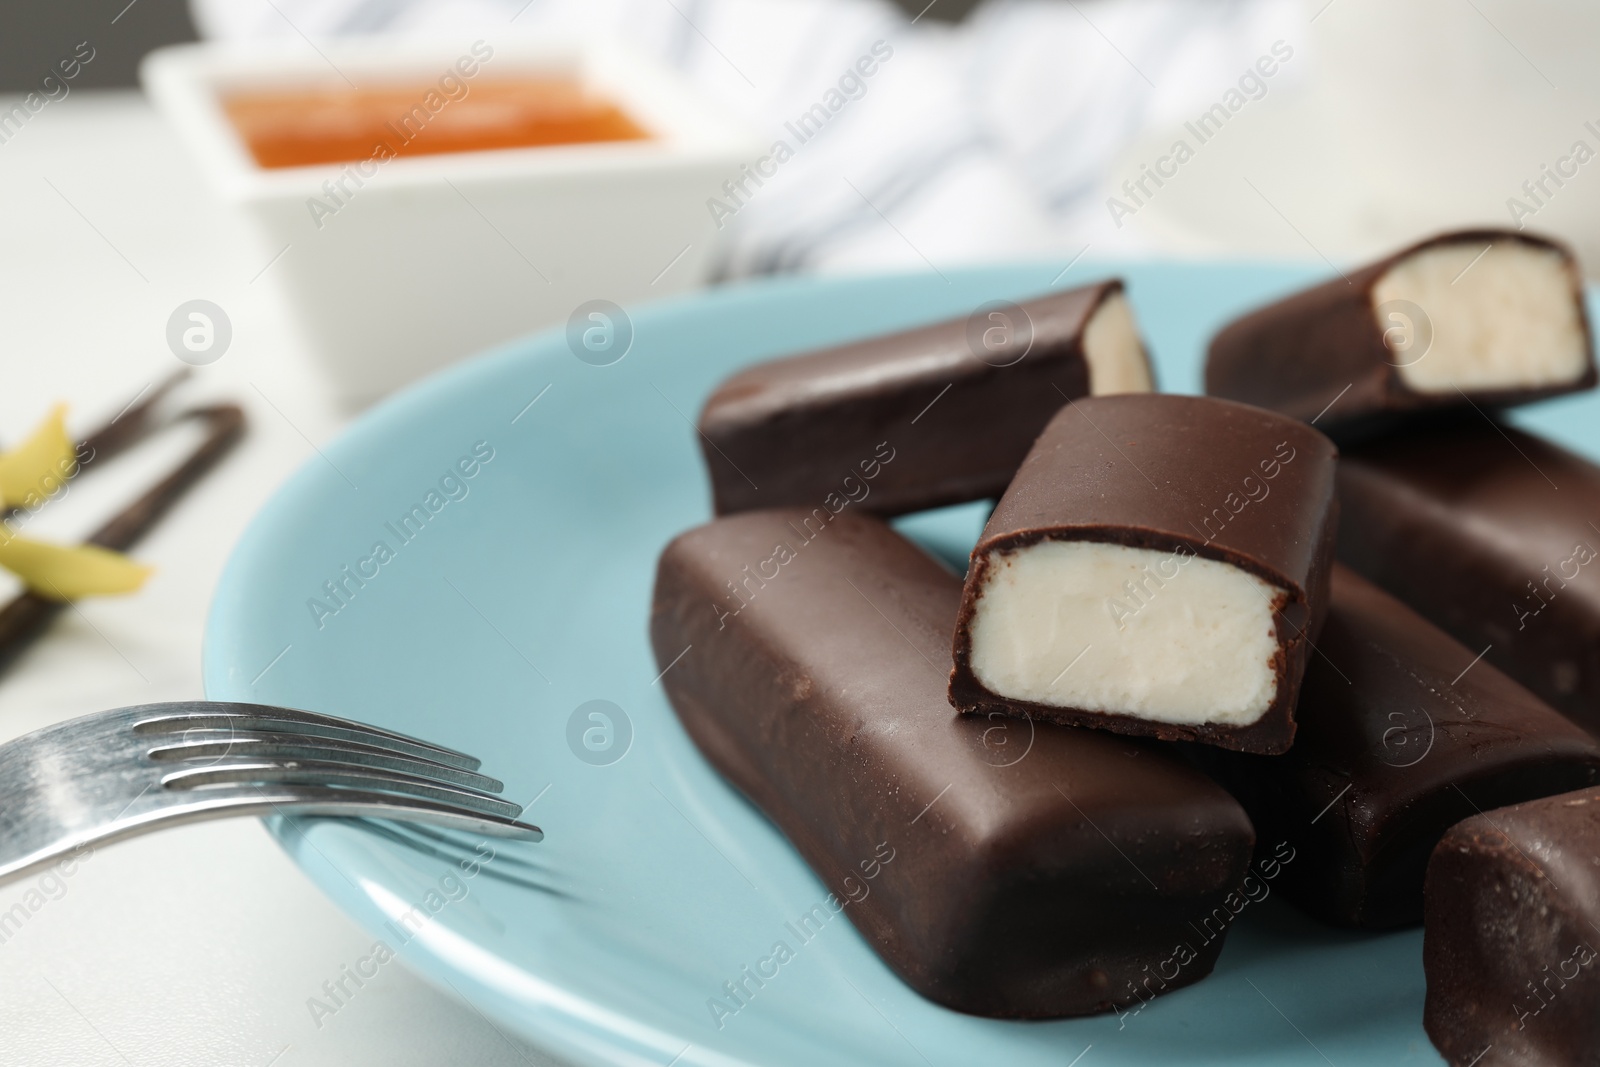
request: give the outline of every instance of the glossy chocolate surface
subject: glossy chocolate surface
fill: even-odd
[[[1424,963],[1427,985],[1424,1020],[1430,1039],[1454,1067],[1573,1067],[1600,1062],[1600,789],[1589,789],[1486,812],[1454,826],[1435,851],[1427,871]]]
[[[1084,399],[1062,410],[1044,431],[991,516],[971,556],[953,648],[950,702],[963,712],[1003,711],[1061,723],[1265,753],[1286,752],[1294,737],[1293,709],[1309,650],[1325,612],[1337,509],[1334,498],[1335,446],[1319,432],[1287,417],[1223,400],[1165,394],[1142,394]],[[971,670],[971,627],[989,553],[1030,545],[1047,538],[1093,541],[1160,550],[1180,549],[1239,567],[1281,590],[1282,604],[1275,616],[1279,648],[1276,696],[1260,720],[1245,726],[1167,723],[1099,711],[1007,699],[989,691]]]
[[[1394,928],[1422,921],[1423,879],[1429,855],[1445,831],[1455,822],[1483,810],[1600,783],[1600,743],[1491,665],[1372,584],[1342,566],[1334,569],[1330,610],[1304,679],[1296,712],[1299,729],[1293,748],[1284,756],[1266,757],[1197,749],[1196,758],[1244,803],[1263,841],[1287,840],[1298,854],[1280,882],[1286,896],[1307,911],[1333,924],[1375,929]]]
[[[650,635],[664,682],[680,720],[705,756],[778,825],[840,902],[859,931],[899,976],[925,996],[960,1011],[999,1017],[1053,1017],[1102,1012],[1190,984],[1210,972],[1232,913],[1225,903],[1247,873],[1254,833],[1233,797],[1168,750],[1109,734],[1018,720],[956,716],[944,698],[949,642],[960,597],[960,580],[875,518],[847,513],[815,526],[808,511],[752,511],[690,530],[665,548],[657,575]]]
[[[1340,462],[1338,482],[1342,511],[1338,548],[1341,559],[1379,584],[1587,729],[1600,730],[1600,466],[1532,435],[1472,413],[1446,426],[1434,426],[1350,450]]]

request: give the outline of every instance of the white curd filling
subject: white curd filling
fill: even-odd
[[[1278,642],[1274,613],[1286,594],[1260,578],[1230,564],[1199,557],[1188,550],[1166,551],[1087,541],[1047,540],[1014,551],[990,553],[971,625],[971,667],[978,680],[993,693],[1008,698],[1180,724],[1249,725],[1266,713],[1276,695]]]
[[[1151,375],[1130,307],[1122,293],[1118,292],[1105,299],[1093,313],[1085,326],[1083,346],[1089,373],[1090,394],[1096,396],[1124,393],[1149,392],[1152,388]]]
[[[1372,305],[1403,384],[1422,393],[1549,387],[1570,383],[1585,374],[1588,352],[1578,305],[1563,257],[1551,250],[1505,239],[1485,252],[1488,242],[1454,243],[1431,247],[1399,261],[1376,281],[1371,294]]]

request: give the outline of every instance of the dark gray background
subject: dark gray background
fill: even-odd
[[[6,0],[3,30],[0,34],[0,92],[23,92],[32,88],[81,42],[86,40],[95,48],[95,57],[72,82],[74,88],[135,86],[139,60],[146,52],[165,44],[197,38],[185,0],[123,0]],[[956,21],[973,8],[979,0],[937,0],[923,17],[930,20]],[[913,16],[922,11],[928,0],[894,0]]]
[[[127,0],[6,0],[0,35],[0,92],[22,92],[37,86],[43,77],[52,72],[58,59],[71,56],[78,43],[88,41],[95,50],[94,58],[71,83],[73,88],[134,86],[140,57],[162,44],[196,39],[185,0],[135,0],[130,8]]]

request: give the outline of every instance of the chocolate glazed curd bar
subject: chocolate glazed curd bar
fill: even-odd
[[[1316,424],[1335,436],[1377,428],[1418,410],[1464,405],[1467,398],[1482,407],[1501,407],[1592,387],[1597,381],[1580,273],[1571,252],[1561,244],[1515,231],[1473,230],[1443,234],[1407,248],[1355,272],[1301,292],[1242,317],[1223,329],[1210,344],[1206,373],[1207,393],[1273,409]]]
[[[1039,431],[1070,397],[1151,390],[1151,370],[1120,280],[1112,280],[1003,307],[985,304],[970,315],[915,329],[758,364],[726,378],[707,401],[698,420],[717,515],[758,508],[817,505],[833,494],[858,499],[863,509],[886,516],[1001,495]]]
[[[1435,1046],[1454,1067],[1573,1067],[1600,1062],[1600,818],[1600,789],[1590,789],[1485,812],[1453,827],[1435,851],[1428,867],[1423,957],[1426,982],[1424,1025]]]
[[[1338,548],[1340,557],[1590,731],[1600,733],[1600,466],[1523,431],[1493,425],[1471,413],[1458,423],[1405,434],[1348,451],[1339,466],[1338,481],[1342,512]]]
[[[1329,614],[1303,681],[1296,717],[1299,729],[1293,748],[1284,756],[1264,757],[1196,747],[1195,758],[1244,803],[1263,841],[1287,841],[1299,857],[1283,873],[1281,888],[1290,900],[1327,923],[1380,930],[1418,923],[1423,918],[1423,881],[1429,855],[1450,825],[1479,811],[1600,783],[1600,742],[1402,604],[1345,567],[1334,567]]]
[[[1307,657],[1325,609],[1335,521],[1333,445],[1320,432],[1284,416],[1212,398],[1149,394],[1081,400],[1062,410],[1040,436],[973,548],[953,644],[949,702],[963,712],[1003,712],[1067,724],[1269,754],[1287,751],[1294,737],[1293,709]]]
[[[876,518],[845,513],[819,529],[804,527],[809,511],[753,511],[692,529],[671,542],[659,560],[650,635],[669,699],[690,736],[710,762],[774,821],[837,898],[857,897],[842,909],[887,964],[919,993],[943,1005],[972,1014],[1016,1018],[1084,1015],[1133,1004],[1196,981],[1210,971],[1223,941],[1214,919],[1247,874],[1254,836],[1238,802],[1174,753],[1102,732],[1005,719],[995,722],[953,715],[943,693],[950,635],[960,598],[960,580]],[[866,896],[847,892],[868,871],[877,871]]]

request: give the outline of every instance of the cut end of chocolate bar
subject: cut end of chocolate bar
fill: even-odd
[[[1153,388],[1153,380],[1147,356],[1139,336],[1132,309],[1121,289],[1109,293],[1090,317],[1084,329],[1083,344],[1084,356],[1088,366],[1090,394],[1095,396],[1128,393],[1150,392]]]
[[[1441,234],[1246,314],[1219,331],[1209,346],[1205,376],[1207,393],[1267,408],[1305,421],[1346,442],[1372,438],[1450,408],[1504,408],[1592,387],[1597,380],[1580,271],[1571,250],[1558,243],[1515,230],[1481,229]]]
[[[1192,740],[1247,752],[1278,754],[1289,749],[1296,731],[1292,714],[1309,648],[1324,615],[1336,517],[1333,489],[1336,449],[1316,430],[1281,415],[1212,398],[1156,394],[1134,394],[1075,400],[1045,427],[988,522],[970,560],[952,649],[949,700],[960,712],[1008,714],[1167,740]]]
[[[1570,258],[1557,248],[1520,241],[1490,242],[1476,239],[1437,243],[1400,257],[1374,280],[1370,297],[1373,313],[1403,385],[1418,392],[1454,396],[1456,392],[1490,392],[1552,388],[1576,384],[1589,370],[1590,356],[1579,293],[1574,290]]]
[[[992,551],[979,562],[975,607],[971,620],[971,670],[980,683],[998,697],[1066,708],[1085,708],[1162,723],[1244,726],[1257,722],[1271,708],[1278,691],[1280,647],[1275,618],[1287,595],[1257,576],[1224,561],[1199,557],[1187,546],[1166,550],[1048,536],[1029,545]]]

